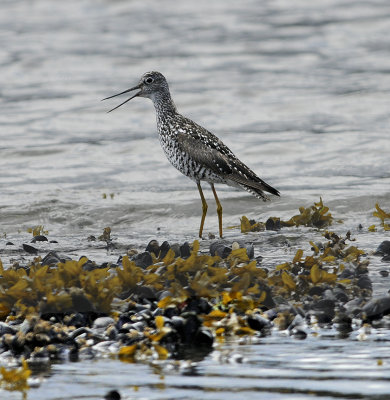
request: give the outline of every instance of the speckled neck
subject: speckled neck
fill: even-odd
[[[168,89],[166,89],[154,94],[152,99],[156,112],[158,126],[160,124],[164,124],[164,122],[172,118],[174,118],[177,113],[176,107],[171,97],[170,93]]]

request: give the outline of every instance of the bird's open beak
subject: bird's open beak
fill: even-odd
[[[108,97],[101,100],[105,100],[110,99],[114,97],[119,96],[126,93],[139,89],[141,89],[141,84],[138,85],[132,88],[126,90],[122,92]],[[134,98],[138,96],[141,92],[141,91],[135,94],[128,99],[112,109],[108,111],[108,113],[113,111],[129,101]]]

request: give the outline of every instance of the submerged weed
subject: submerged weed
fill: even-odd
[[[37,226],[30,228],[27,229],[27,232],[30,233],[35,237],[35,236],[44,235],[48,235],[48,230],[45,230],[44,226],[42,225],[37,225]]]
[[[31,371],[28,366],[27,362],[23,358],[21,367],[10,369],[3,367],[0,368],[0,387],[7,390],[12,391],[19,391],[23,392],[23,398],[26,398],[26,391],[29,389],[28,380],[31,374]]]
[[[384,221],[389,220],[390,220],[390,213],[385,212],[383,209],[382,210],[377,202],[375,206],[376,210],[376,211],[373,212],[373,216],[374,216],[380,219],[380,224],[384,229],[386,231],[390,231],[390,223],[387,223]],[[367,229],[372,232],[376,231],[376,229],[375,225],[372,225]]]

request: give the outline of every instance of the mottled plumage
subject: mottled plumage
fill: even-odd
[[[179,114],[171,97],[167,81],[160,72],[149,72],[143,75],[138,85],[121,93],[107,98],[111,98],[135,90],[141,90],[118,106],[111,110],[112,111],[135,97],[146,97],[152,100],[156,111],[157,119],[157,126],[160,143],[168,159],[175,168],[196,182],[202,199],[203,212],[199,234],[202,235],[204,221],[207,210],[207,205],[200,184],[201,180],[210,183],[216,201],[219,220],[219,233],[222,238],[222,208],[220,204],[213,183],[222,183],[243,189],[263,200],[269,200],[264,191],[279,196],[279,192],[261,179],[249,168],[237,158],[229,148],[216,136],[191,120]]]

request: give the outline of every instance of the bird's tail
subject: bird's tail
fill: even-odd
[[[267,192],[277,196],[281,196],[280,195],[279,191],[268,184],[259,178],[255,180],[249,179],[245,179],[244,177],[235,175],[236,176],[230,176],[229,178],[245,190],[260,199],[265,201],[269,200],[268,196],[263,192]]]

